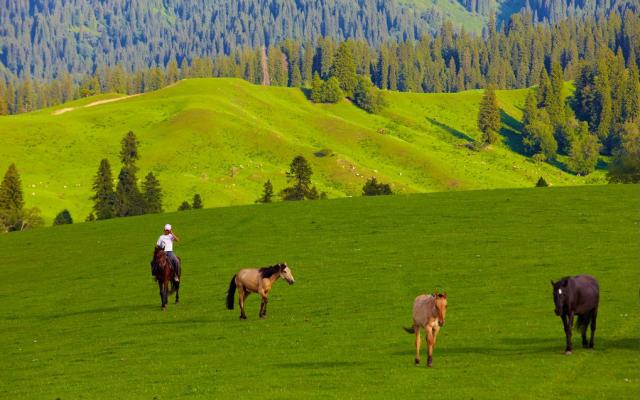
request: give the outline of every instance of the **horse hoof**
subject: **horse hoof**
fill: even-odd
[[[568,350],[566,352],[565,350],[565,355],[569,356],[570,355],[572,354],[572,351]]]
[[[420,364],[420,360],[416,358],[414,361],[416,366]]]
[[[245,320],[248,318],[245,316],[240,316],[240,320]]]

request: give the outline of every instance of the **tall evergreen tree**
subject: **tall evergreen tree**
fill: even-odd
[[[596,136],[590,134],[587,122],[582,122],[573,138],[567,164],[570,170],[571,170],[578,175],[586,176],[593,171],[597,162],[599,154],[599,144]]]
[[[484,92],[480,105],[478,117],[478,127],[483,133],[483,142],[486,144],[490,144],[495,143],[498,139],[498,132],[500,128],[500,114],[497,101],[497,98],[493,87],[489,86]]]
[[[341,89],[347,97],[352,97],[355,87],[357,83],[356,66],[350,42],[342,42],[339,46],[333,61],[330,71],[329,76],[334,77],[338,80]]]
[[[144,199],[138,187],[136,178],[137,170],[135,162],[139,157],[138,149],[137,147],[139,143],[134,133],[131,130],[121,141],[122,147],[120,156],[123,166],[119,174],[115,193],[114,212],[115,216],[123,217],[144,214]]]
[[[161,188],[160,183],[153,173],[149,172],[146,176],[144,181],[142,184],[142,196],[144,200],[144,209],[145,213],[159,213],[163,212],[162,205],[162,198],[163,196]]]
[[[192,208],[195,209],[202,209],[203,207],[202,200],[200,194],[195,193],[192,202]]]
[[[13,162],[8,168],[0,185],[0,228],[6,231],[22,230],[24,217],[23,212],[24,202],[20,176]]]
[[[90,199],[94,200],[94,204],[93,209],[98,220],[113,218],[115,198],[115,194],[113,186],[113,177],[109,161],[106,159],[102,159],[98,171],[94,179],[93,188],[95,195]]]
[[[624,124],[621,137],[621,143],[619,148],[614,152],[614,159],[609,168],[608,177],[610,183],[640,183],[640,127],[636,122],[629,121]]]
[[[23,192],[22,189],[20,176],[14,162],[8,168],[0,185],[0,210],[7,210],[17,212],[22,211],[24,204]]]
[[[290,168],[286,175],[289,182],[293,184],[293,185],[282,190],[280,194],[283,200],[287,201],[292,200],[303,200],[306,198],[311,200],[317,198],[317,189],[311,187],[311,177],[313,173],[311,168],[306,159],[302,155],[298,155],[291,161]]]
[[[261,197],[257,200],[256,199],[256,203],[268,203],[272,202],[273,192],[273,188],[272,184],[270,180],[267,180],[264,185],[263,188],[263,193]]]

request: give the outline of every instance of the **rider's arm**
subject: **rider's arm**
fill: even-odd
[[[177,242],[181,241],[180,240],[178,236],[172,231],[171,233],[173,237],[173,240]]]

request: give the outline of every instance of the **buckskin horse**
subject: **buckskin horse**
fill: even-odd
[[[238,291],[239,303],[241,313],[239,318],[243,320],[247,318],[245,312],[244,302],[247,296],[251,293],[258,293],[261,297],[261,302],[259,316],[263,320],[266,316],[268,299],[268,295],[274,283],[277,279],[282,278],[287,281],[291,286],[295,281],[292,274],[286,263],[280,263],[269,267],[259,268],[241,269],[232,277],[226,299],[227,308],[232,311],[234,307],[234,300],[236,287]]]
[[[413,326],[410,328],[403,328],[409,333],[415,333],[415,345],[416,349],[415,364],[419,366],[420,360],[420,345],[421,341],[420,334],[420,328],[424,329],[426,333],[426,339],[428,347],[428,354],[427,367],[432,367],[432,357],[436,342],[436,338],[440,328],[444,325],[447,308],[447,293],[439,294],[437,289],[434,294],[430,295],[423,294],[416,297],[413,306]]]
[[[175,304],[179,304],[179,290],[180,282],[175,281],[176,273],[180,278],[179,270],[176,272],[162,247],[156,246],[154,250],[153,258],[151,263],[153,276],[158,283],[160,291],[161,305],[162,310],[165,310],[169,294],[175,292]],[[171,285],[171,291],[169,291],[169,282]],[[180,258],[178,257],[179,262],[181,262]]]
[[[599,301],[599,285],[596,279],[589,275],[579,275],[574,277],[565,277],[556,282],[551,281],[555,306],[555,314],[561,317],[566,337],[566,345],[565,354],[570,355],[572,351],[572,328],[575,314],[578,316],[577,325],[581,329],[582,339],[582,344],[584,348],[594,348],[594,338]],[[591,327],[591,337],[589,342],[587,342],[586,335],[586,330],[590,323]]]

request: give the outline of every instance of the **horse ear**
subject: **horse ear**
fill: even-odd
[[[439,294],[439,292],[437,288],[436,287],[434,294],[434,295],[436,298]]]
[[[551,282],[551,286],[554,287],[555,287],[555,282],[554,284],[553,280],[549,281]]]
[[[447,294],[446,289],[443,295],[443,296],[446,300],[447,297]]]

